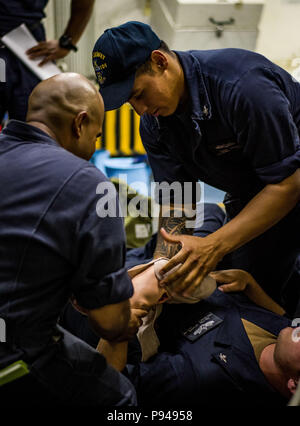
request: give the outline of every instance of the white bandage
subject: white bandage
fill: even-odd
[[[143,323],[139,329],[137,335],[141,347],[142,355],[142,361],[144,362],[157,353],[160,343],[154,327],[156,319],[158,318],[162,311],[162,303],[152,308],[149,312],[147,316],[143,318]],[[216,281],[207,275],[191,296],[184,296],[178,295],[171,289],[172,285],[164,288],[168,294],[169,298],[166,303],[196,303],[212,294],[216,288]],[[160,270],[168,263],[169,259],[165,258],[158,258],[146,264],[138,265],[128,270],[128,274],[132,278],[141,273],[153,265],[154,265],[154,271],[156,278],[160,281],[176,270],[180,268],[181,264],[177,265],[163,276],[160,274]]]
[[[208,274],[201,282],[194,291],[191,295],[187,296],[178,295],[176,292],[176,287],[172,288],[172,284],[165,287],[167,293],[169,297],[167,303],[196,303],[203,299],[208,297],[215,291],[216,287],[216,281],[211,277]],[[169,259],[165,258],[160,258],[154,261],[155,275],[159,281],[166,277],[178,269],[182,264],[177,265],[169,271],[163,276],[160,274],[160,270],[168,263]]]

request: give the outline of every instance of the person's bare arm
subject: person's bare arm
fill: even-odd
[[[110,342],[104,339],[100,339],[96,350],[103,355],[106,359],[107,363],[118,371],[122,371],[125,367],[127,362],[128,341],[120,342]]]
[[[95,0],[72,0],[71,7],[71,15],[64,33],[72,37],[72,40],[75,45],[78,42],[82,35],[87,25],[92,14]]]
[[[130,302],[131,299],[114,305],[108,305],[98,309],[90,310],[83,308],[79,305],[76,299],[73,296],[70,301],[75,309],[79,311],[83,315],[87,316],[92,327],[96,334],[101,338],[98,343],[97,350],[104,355],[108,363],[118,370],[120,371],[125,367],[127,359],[127,347],[128,341],[135,336],[142,323],[142,318],[147,315],[147,310],[133,307]],[[128,315],[128,307],[131,306],[130,310]]]
[[[122,342],[130,339],[134,337],[142,323],[142,318],[147,315],[147,311],[142,308],[130,308],[130,304],[129,300],[115,304],[105,306],[101,308],[90,310],[83,308],[77,303],[76,299],[72,298],[71,302],[76,310],[77,310],[82,314],[87,316],[93,329],[98,336],[112,342]]]
[[[167,207],[161,206],[160,208],[159,225],[158,224],[160,230],[162,228],[172,235],[192,235],[194,229],[188,228],[186,226],[187,221],[194,220],[195,216],[187,218],[183,209],[183,205],[172,205]],[[166,241],[160,233],[158,233],[157,240],[156,248],[154,252],[153,258],[156,259],[160,257],[165,257],[171,259],[181,248],[181,244],[171,244]],[[195,210],[195,206],[191,206],[190,210],[190,214],[192,214],[192,210]]]
[[[276,224],[292,210],[300,199],[300,168],[294,174],[277,184],[272,184],[268,185],[250,201],[244,209],[233,219],[224,226],[215,232],[213,237],[219,244],[221,251],[226,253],[235,250],[266,231]]]
[[[119,339],[125,334],[128,328],[130,319],[130,307],[129,300],[124,301],[116,304],[107,305],[97,309],[89,310],[84,310],[83,311],[81,307],[81,312],[85,312],[91,325],[91,326],[97,335],[106,339],[114,341],[114,340]]]
[[[71,7],[71,15],[64,33],[72,38],[72,43],[76,45],[84,31],[92,13],[95,0],[72,0]],[[61,48],[58,40],[51,40],[47,41],[41,42],[26,52],[31,59],[44,56],[44,58],[39,65],[42,66],[48,62],[65,57],[71,51],[67,49]]]
[[[233,269],[231,270],[215,271],[209,274],[221,285],[217,288],[222,291],[226,293],[243,291],[247,296],[251,300],[257,305],[280,315],[284,315],[285,313],[284,309],[279,305],[269,296],[265,292],[256,281],[247,271]]]
[[[97,347],[97,351],[101,353],[106,359],[109,364],[113,367],[119,371],[121,371],[125,368],[127,360],[128,341],[137,333],[138,329],[142,324],[142,318],[147,315],[147,311],[141,308],[135,308],[132,303],[132,298],[131,301],[131,315],[129,323],[128,328],[130,332],[127,331],[126,336],[124,335],[116,341],[112,341],[104,338],[100,339]]]
[[[181,263],[183,265],[161,282],[161,285],[167,285],[178,280],[178,292],[183,292],[192,293],[208,273],[215,269],[218,262],[227,254],[242,246],[256,237],[262,234],[276,224],[294,208],[300,198],[300,168],[294,174],[277,184],[272,184],[268,185],[250,201],[244,209],[233,219],[215,232],[204,238],[183,235],[179,236],[170,235],[161,230],[162,235],[166,241],[177,245],[181,243],[182,249],[161,269],[161,274],[165,273]]]

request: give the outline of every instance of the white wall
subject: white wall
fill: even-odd
[[[291,70],[291,63],[292,59],[300,55],[300,0],[265,0],[265,6],[259,27],[260,31],[257,44],[257,51],[263,54],[275,62],[290,70]]]
[[[148,21],[144,14],[144,10],[145,0],[96,0],[95,5],[95,39],[99,37],[105,29],[110,27],[117,26],[130,20],[138,20],[143,22]]]
[[[292,71],[292,63],[293,59],[300,56],[300,0],[242,0],[243,2],[256,3],[261,1],[265,3],[259,28],[256,50],[290,71]],[[96,0],[93,17],[81,41],[82,49],[91,49],[94,42],[105,29],[112,26],[118,25],[129,20],[137,20],[148,22],[149,18],[143,14],[144,10],[145,0]],[[70,0],[50,0],[46,10],[48,17],[46,20],[46,28],[49,39],[60,36],[56,32],[61,32],[63,25],[62,21],[66,22],[69,17],[69,9]],[[59,23],[55,25],[55,8],[54,6],[56,1],[68,4],[68,6],[64,5],[64,16],[58,18]],[[92,72],[89,59],[87,57],[86,62],[86,69],[80,72],[88,73]],[[69,69],[76,65],[74,57],[72,61],[68,56]],[[238,0],[227,0],[229,3],[238,2]],[[210,0],[218,3],[219,0]]]
[[[263,54],[273,61],[290,71],[293,71],[292,63],[295,58],[300,58],[300,0],[203,0],[203,3],[264,3],[264,7],[259,25],[259,32],[256,45],[256,51]],[[202,0],[186,0],[187,3],[197,3]],[[185,0],[180,0],[183,4]]]
[[[95,3],[93,14],[78,44],[79,49],[77,53],[72,52],[59,63],[63,65],[63,70],[78,72],[92,78],[94,77],[94,73],[92,65],[91,53],[95,42],[105,29],[114,26],[119,25],[129,20],[137,20],[147,22],[148,18],[144,13],[145,0],[96,0]],[[70,15],[70,8],[71,0],[50,0],[45,11],[47,16],[45,23],[46,31],[48,39],[59,38],[66,26]]]
[[[46,18],[44,21],[45,28],[46,30],[47,38],[50,40],[55,38],[55,20],[54,5],[54,1],[52,0],[50,0],[45,10]]]

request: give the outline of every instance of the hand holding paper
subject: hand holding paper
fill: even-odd
[[[52,40],[48,41],[43,41],[39,43],[35,46],[26,51],[26,53],[29,57],[29,59],[35,59],[43,57],[45,58],[39,63],[40,67],[51,61],[65,57],[70,51],[61,47],[60,46],[58,40]]]

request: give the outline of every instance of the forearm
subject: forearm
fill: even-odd
[[[250,300],[251,300],[257,305],[263,307],[263,308],[278,314],[279,315],[284,315],[285,313],[284,309],[274,301],[271,297],[267,295],[250,274],[249,275],[249,282],[244,292]]]
[[[233,219],[213,234],[208,237],[214,241],[216,248],[224,255],[233,251],[265,232],[277,223],[293,209],[299,200],[300,196],[300,190],[294,186],[289,186],[289,178],[279,184],[273,185],[268,185],[250,201],[244,209]],[[296,172],[298,178],[300,173]]]
[[[110,342],[104,339],[100,339],[96,350],[104,356],[109,365],[110,365],[117,370],[121,371],[125,368],[127,361],[128,342],[126,341],[118,343]]]
[[[159,222],[158,229],[164,228],[167,232],[173,235],[180,235],[184,234],[188,235],[192,235],[193,231],[193,228],[187,228],[186,225],[187,221],[195,220],[195,215],[192,217],[188,217],[186,216],[182,206],[176,206],[172,206],[167,208],[161,207],[160,212]],[[156,248],[153,257],[156,259],[160,257],[172,258],[181,248],[181,244],[171,244],[165,241],[159,232],[158,232]],[[193,207],[195,206],[191,206],[190,212],[192,215],[194,210]]]
[[[255,280],[253,276],[247,272],[243,270],[233,269],[229,270],[217,271],[212,272],[211,275],[219,284],[219,289],[225,293],[238,292],[243,291],[249,299],[257,305],[262,307],[268,310],[276,313],[282,315],[286,312],[269,296],[268,296]]]
[[[131,315],[129,300],[126,300],[116,304],[106,305],[98,309],[86,310],[89,322],[92,328],[97,335],[105,339],[113,342],[120,339],[125,336],[129,326]]]
[[[94,0],[72,0],[71,7],[71,15],[64,33],[69,35],[72,39],[73,44],[76,44],[79,40],[91,16],[93,9],[94,4]]]

